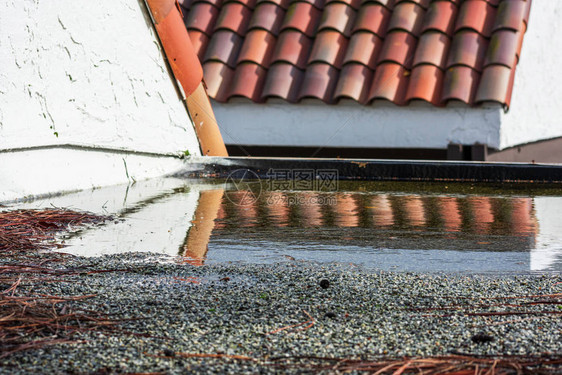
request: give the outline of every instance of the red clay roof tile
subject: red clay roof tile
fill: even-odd
[[[434,65],[426,64],[420,65],[413,68],[410,75],[408,89],[406,95],[406,101],[417,99],[424,100],[436,106],[440,105],[441,101],[441,91],[443,79],[443,71]]]
[[[384,99],[399,105],[403,105],[405,101],[405,96],[407,89],[410,72],[401,65],[392,62],[380,64],[375,71],[375,74],[367,100],[370,101],[377,99]]]
[[[316,31],[317,26],[321,16],[321,11],[310,4],[305,2],[297,2],[290,5],[285,17],[281,30],[290,29],[295,29],[305,34],[310,37],[313,37]]]
[[[501,65],[492,65],[485,68],[483,71],[475,98],[475,103],[480,103],[490,101],[501,103],[508,107],[510,103],[515,69],[511,69]]]
[[[448,57],[446,66],[449,67],[456,65],[465,65],[481,72],[485,52],[489,42],[480,34],[471,30],[464,30],[456,33],[452,41]]]
[[[243,62],[237,66],[231,85],[231,90],[229,93],[229,99],[236,96],[245,97],[255,102],[261,102],[261,94],[266,75],[266,70],[262,67],[256,64],[247,62]]]
[[[392,10],[393,7],[397,0],[371,0],[378,3],[379,3],[384,6],[390,10]],[[365,0],[368,1],[370,0]]]
[[[266,100],[275,97],[281,98],[292,103],[296,103],[299,92],[300,86],[304,76],[304,71],[300,70],[290,63],[281,62],[272,64],[268,72],[262,95],[262,100]]]
[[[221,30],[214,33],[209,43],[204,57],[203,62],[212,61],[219,61],[225,63],[233,68],[236,66],[236,62],[243,40],[241,36],[229,30]]]
[[[388,31],[401,30],[407,31],[415,36],[418,36],[421,28],[425,11],[421,6],[412,2],[401,2],[396,4],[389,22]]]
[[[255,6],[257,2],[256,0],[223,0],[223,8],[227,3],[232,2],[236,2],[241,4],[251,9],[253,9]]]
[[[383,39],[372,33],[361,31],[354,34],[351,38],[343,62],[345,64],[351,62],[356,62],[361,63],[374,70],[380,50],[382,49]]]
[[[493,30],[497,30],[507,28],[515,31],[522,30],[523,27],[522,23],[527,24],[529,15],[531,0],[510,0],[508,1],[504,1],[498,6],[498,10],[494,25]]]
[[[390,20],[391,12],[385,7],[376,3],[367,3],[362,6],[358,12],[355,24],[353,28],[352,32],[363,30],[364,31],[369,31],[378,35],[379,37],[384,38],[386,34],[387,27]]]
[[[325,6],[326,6],[331,3],[337,2],[346,4],[353,8],[353,9],[358,10],[362,2],[362,0],[326,0],[325,2]]]
[[[337,83],[339,71],[331,65],[323,63],[315,63],[308,66],[305,75],[300,92],[297,100],[301,100],[304,98],[314,98],[319,99],[326,103],[332,103],[332,94]]]
[[[373,71],[364,65],[362,64],[351,62],[353,63],[346,64],[342,69],[334,94],[335,101],[344,98],[350,98],[361,103],[365,103],[368,92],[368,89],[373,77]]]
[[[207,46],[210,39],[207,35],[200,31],[196,30],[188,30],[188,34],[195,51],[197,53],[199,60],[203,59]]]
[[[402,65],[408,69],[411,67],[414,53],[417,42],[417,39],[410,33],[403,31],[394,31],[387,34],[380,54],[378,60],[379,63],[384,62],[395,62]]]
[[[295,2],[297,1],[301,1],[306,2],[310,4],[319,9],[321,9],[323,8],[325,4],[325,0],[294,0]]]
[[[328,29],[335,30],[349,37],[351,32],[356,12],[351,6],[343,3],[334,2],[327,5],[326,6],[322,15],[318,28],[318,32]]]
[[[446,71],[443,85],[442,100],[444,102],[451,100],[458,100],[470,105],[472,105],[480,77],[479,73],[473,69],[465,66],[456,66],[450,68]]]
[[[447,0],[442,1],[435,1],[431,3],[424,17],[424,20],[421,31],[424,32],[428,30],[437,30],[452,36],[457,11],[458,7],[452,2]]]
[[[341,66],[348,41],[340,32],[329,30],[318,32],[315,40],[308,61],[308,65],[317,62],[325,62],[339,69]]]
[[[198,30],[208,35],[211,35],[219,13],[219,9],[212,5],[204,2],[193,4],[193,5],[186,18],[185,19],[185,23],[189,31],[190,30]]]
[[[266,68],[269,66],[270,58],[274,48],[276,39],[274,35],[267,31],[260,29],[255,29],[248,32],[245,39],[236,63],[247,62],[253,62]]]
[[[516,32],[508,29],[501,29],[503,30],[498,30],[493,33],[484,61],[484,67],[493,64],[502,64],[510,68],[514,67],[517,61],[518,51],[520,40],[520,31]]]
[[[491,100],[509,104],[514,75],[529,17],[531,0],[256,0],[183,0],[184,19],[196,51],[204,63],[204,72],[211,97],[223,101],[232,96],[243,96],[259,103],[275,96],[294,103],[305,97],[312,97],[334,104],[339,98],[350,98],[366,105],[374,99],[385,99],[399,105],[418,99],[426,100],[437,106],[453,99],[472,105]]]
[[[217,101],[224,102],[228,99],[228,93],[234,72],[235,71],[223,63],[215,61],[211,61],[203,64],[204,77],[208,94]]]
[[[255,10],[251,18],[250,22],[248,26],[248,30],[256,29],[257,28],[266,30],[276,35],[279,33],[285,13],[285,10],[281,7],[273,3],[267,2],[262,2],[257,5]]]
[[[469,0],[463,2],[460,8],[455,28],[455,32],[464,29],[471,29],[486,37],[489,37],[491,33],[496,11],[494,7],[484,0]]]
[[[222,8],[214,28],[215,31],[225,29],[230,30],[240,35],[244,36],[248,25],[252,12],[249,8],[237,2],[227,2]]]
[[[272,3],[277,5],[286,10],[287,10],[288,7],[291,1],[292,0],[257,0],[256,6],[263,3]]]
[[[420,36],[413,62],[413,66],[421,64],[432,64],[444,70],[451,40],[447,35],[437,31],[428,31]]]
[[[295,30],[285,30],[280,34],[274,51],[272,57],[271,62],[285,61],[294,65],[301,69],[305,69],[311,47],[312,47],[312,40],[304,34]]]

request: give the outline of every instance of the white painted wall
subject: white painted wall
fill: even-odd
[[[21,197],[28,194],[44,194],[128,181],[123,168],[123,154],[92,152],[87,147],[91,146],[169,155],[158,160],[156,156],[131,156],[131,164],[139,165],[135,172],[138,180],[155,176],[181,166],[181,162],[168,156],[178,155],[187,150],[193,155],[201,155],[192,123],[167,67],[157,39],[142,0],[107,0],[93,1],[57,0],[0,0],[0,167],[0,200]],[[11,153],[6,150],[55,145],[78,145],[86,148],[38,150]],[[42,171],[40,181],[31,173]],[[45,169],[38,170],[36,163]]]
[[[502,123],[500,149],[530,142],[562,136],[562,83],[560,71],[560,65],[562,61],[562,25],[559,21],[562,17],[562,2],[553,0],[536,0],[532,3],[529,26],[524,39],[522,53],[516,72],[514,88],[510,110],[507,114],[502,115]]]
[[[156,152],[178,152],[187,149],[195,155],[199,152],[192,124],[171,80],[158,43],[140,0],[111,0],[91,1],[59,0],[0,0],[0,150],[20,147],[64,143],[79,143]]]
[[[438,108],[420,103],[404,107],[378,102],[371,106],[361,106],[355,103],[346,103],[335,105],[326,105],[318,101],[295,104],[272,102],[262,105],[242,101],[234,103],[212,103],[225,143],[230,144],[290,146],[348,147],[445,148],[450,142],[465,144],[484,143],[495,148],[500,144],[500,114],[502,110],[497,105],[490,105],[480,108],[469,108],[465,106],[452,106],[445,108]]]

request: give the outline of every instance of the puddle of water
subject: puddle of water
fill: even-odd
[[[264,263],[305,260],[359,264],[377,269],[409,271],[495,272],[562,272],[562,222],[558,219],[562,208],[562,195],[544,196],[515,191],[508,195],[499,195],[465,186],[460,190],[449,186],[432,184],[430,189],[412,189],[416,185],[361,183],[341,184],[338,192],[298,191],[261,191],[258,197],[252,186],[167,179],[135,183],[131,186],[116,186],[20,204],[12,208],[27,208],[62,207],[116,215],[120,219],[97,228],[89,228],[70,234],[65,240],[65,252],[86,256],[94,256],[135,251],[146,251],[183,256],[186,263],[196,265],[226,261]]]

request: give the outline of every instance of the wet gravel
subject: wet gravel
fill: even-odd
[[[562,277],[558,275],[482,275],[401,273],[372,271],[348,264],[319,264],[295,261],[270,265],[220,264],[197,267],[178,263],[175,259],[151,254],[128,254],[95,258],[71,258],[57,267],[87,267],[91,270],[128,269],[123,271],[65,276],[65,281],[19,286],[19,294],[39,293],[68,296],[98,294],[86,302],[76,302],[75,308],[89,308],[118,318],[140,318],[121,323],[121,332],[99,332],[79,333],[72,336],[83,343],[52,346],[16,354],[0,360],[0,373],[184,373],[189,372],[236,373],[285,372],[284,368],[274,367],[277,358],[303,356],[372,358],[377,357],[426,356],[456,353],[498,355],[512,355],[562,352],[562,305],[555,303],[526,304],[531,301],[543,301],[548,298],[502,298],[562,293]],[[230,358],[185,358],[179,353],[220,354],[251,357],[256,361]],[[525,314],[480,316],[471,314],[483,312],[517,312]],[[296,372],[302,372],[303,368],[292,368]]]

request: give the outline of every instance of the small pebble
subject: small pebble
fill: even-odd
[[[324,289],[325,289],[329,288],[330,284],[329,280],[325,279],[322,279],[319,283],[320,287]]]

